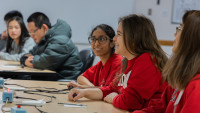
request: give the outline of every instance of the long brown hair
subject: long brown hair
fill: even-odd
[[[172,56],[171,58],[167,63],[163,71],[163,76],[166,81],[174,88],[176,88],[180,90],[185,88],[187,85],[198,72],[200,68],[200,48],[199,44],[200,40],[200,11],[194,10],[190,11],[187,11],[182,18],[184,27],[183,28],[180,38],[179,43],[176,49],[176,51]]]
[[[147,18],[141,15],[132,14],[119,19],[119,23],[123,24],[122,25],[124,41],[124,44],[126,48],[130,53],[134,55],[139,56],[144,53],[150,53],[152,61],[157,68],[162,72],[164,66],[167,60],[167,57],[165,53],[161,48],[158,42],[158,40],[156,34],[155,29],[151,21]],[[122,75],[126,68],[128,62],[126,58],[125,57],[122,61]]]

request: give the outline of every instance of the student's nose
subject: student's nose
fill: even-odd
[[[95,46],[100,45],[99,41],[97,39],[95,42]]]
[[[117,40],[117,36],[115,35],[113,39],[113,41],[116,41]]]
[[[17,30],[14,28],[11,29],[12,33],[13,32]]]

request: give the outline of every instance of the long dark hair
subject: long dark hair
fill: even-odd
[[[93,29],[91,33],[90,32],[90,37],[91,37],[94,31],[98,29],[100,29],[104,31],[109,38],[111,43],[112,41],[113,43],[113,39],[115,35],[115,32],[112,27],[106,24],[101,24],[99,25],[98,25],[94,28]],[[111,53],[112,55],[114,53],[115,49],[114,48],[116,47],[113,47]]]
[[[30,37],[28,33],[28,31],[24,23],[22,18],[17,16],[14,17],[10,19],[9,18],[8,25],[9,25],[10,22],[14,20],[15,20],[19,23],[21,31],[21,34],[19,38],[19,44],[18,47],[19,45],[19,49],[18,53],[21,53],[23,47],[26,40]],[[14,49],[11,47],[13,40],[10,36],[8,32],[7,44],[6,47],[6,52],[10,53],[11,49],[12,50]],[[6,27],[8,28],[8,26]]]
[[[147,18],[146,17],[134,14],[132,14],[119,19],[119,23],[123,24],[122,25],[124,41],[124,44],[126,48],[129,52],[137,57],[144,53],[150,53],[152,61],[157,68],[162,72],[164,66],[167,61],[167,57],[164,51],[162,50],[160,45],[159,45],[155,30],[155,29],[151,21]],[[126,58],[123,58],[122,63],[122,74],[120,75],[119,76],[115,83],[118,82],[119,79],[126,69],[128,61]]]
[[[183,23],[183,28],[178,45],[175,52],[167,63],[164,69],[163,74],[164,79],[174,88],[176,88],[180,90],[185,88],[187,85],[192,79],[198,73],[200,69],[200,48],[199,44],[200,40],[200,11],[194,10],[190,11],[187,11],[184,15],[182,19]]]

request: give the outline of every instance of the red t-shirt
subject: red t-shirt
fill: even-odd
[[[178,95],[179,95],[180,91],[175,90],[168,86],[163,93],[160,101],[156,101],[158,102],[153,104],[155,105],[150,105],[146,108],[142,110],[133,112],[134,113],[199,113],[200,111],[200,103],[199,105],[200,99],[200,74],[197,74],[189,83],[185,89],[181,98],[179,102],[176,107],[175,112],[174,111],[174,104],[177,99]]]
[[[84,78],[85,77],[92,83],[96,86],[106,86],[110,84],[118,71],[120,70],[121,66],[121,64],[122,56],[118,55],[114,53],[107,61],[103,67],[103,65],[101,61],[99,62],[95,65],[91,67],[83,73]]]
[[[152,61],[149,53],[145,53],[141,55],[128,61],[128,64],[126,70],[124,74],[121,78],[118,84],[118,86],[113,85],[114,80],[109,86],[99,88],[102,90],[103,94],[103,98],[109,94],[113,92],[115,92],[119,93],[113,100],[113,105],[117,107],[118,108],[131,111],[141,109],[145,107],[146,107],[150,100],[151,99],[161,98],[160,97],[165,86],[164,84],[163,86],[161,74],[158,68],[154,65]]]

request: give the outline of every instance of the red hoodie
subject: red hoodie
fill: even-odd
[[[157,101],[157,103],[151,104],[146,108],[145,109],[132,112],[132,113],[199,113],[200,111],[200,103],[199,105],[200,99],[200,74],[197,74],[188,84],[185,89],[181,98],[178,104],[174,110],[174,104],[177,99],[178,95],[179,95],[180,91],[175,90],[168,86],[163,93],[160,101]],[[175,110],[175,112],[173,111]]]
[[[107,86],[100,88],[102,90],[103,94],[103,98],[109,94],[113,92],[117,92],[118,94],[113,100],[113,105],[117,107],[118,108],[131,111],[141,109],[147,106],[151,99],[161,98],[160,97],[164,89],[165,85],[162,84],[161,74],[157,67],[152,63],[151,57],[149,53],[145,53],[141,55],[128,61],[128,64],[126,70],[124,74],[121,78],[117,86],[114,85],[114,81],[108,86]]]
[[[108,86],[112,81],[115,76],[116,73],[120,70],[121,64],[122,56],[118,55],[114,53],[107,61],[104,66],[101,61],[99,62],[95,65],[91,67],[83,73],[84,78],[85,77],[92,83],[96,86]]]

